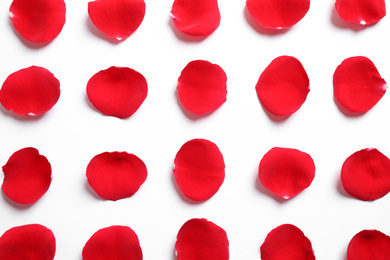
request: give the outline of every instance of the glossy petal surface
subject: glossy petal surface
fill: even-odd
[[[385,0],[336,0],[335,7],[339,15],[344,21],[353,23],[363,25],[369,24],[377,22],[383,18],[386,14]]]
[[[390,237],[381,232],[377,230],[363,230],[356,234],[351,240],[348,246],[347,253],[347,260],[384,260],[389,259],[390,253]]]

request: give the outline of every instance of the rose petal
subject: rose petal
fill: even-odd
[[[363,25],[369,24],[377,22],[383,18],[386,14],[385,0],[336,0],[335,7],[339,15],[344,21],[353,23]]]
[[[229,243],[226,232],[223,229],[212,222],[203,218],[201,219],[190,219],[181,227],[177,235],[177,240],[175,246],[177,258],[179,260],[229,260]]]
[[[310,241],[304,234],[300,229],[293,225],[289,224],[283,224],[269,232],[264,242],[260,247],[261,255],[261,260],[314,260],[315,258],[314,252]]]
[[[174,176],[179,187],[185,196],[195,201],[203,201],[209,199],[218,191],[224,180],[225,176],[225,165],[223,157],[218,147],[210,141],[203,139],[194,139],[185,143],[178,152],[174,160]]]
[[[310,155],[295,149],[287,148],[274,147],[267,152],[260,161],[259,168],[259,177],[261,182],[265,187],[276,195],[285,199],[288,199],[295,196],[308,187],[309,187],[315,176],[315,167],[314,162]]]
[[[15,114],[33,116],[40,115],[50,110],[57,102],[60,96],[60,83],[51,72],[44,68],[35,66],[30,66],[32,67],[25,68],[10,74],[5,81],[0,91],[0,103],[8,110],[12,110]]]
[[[171,14],[175,27],[179,30],[189,35],[196,36],[205,36],[209,35],[219,27],[221,16],[219,11],[218,4],[217,0],[174,0],[172,7]]]
[[[347,260],[372,260],[377,259],[377,260],[381,259],[386,260],[384,259],[389,259],[390,253],[390,237],[379,231],[375,230],[362,230],[353,237],[350,242],[348,246],[347,253]]]
[[[279,29],[288,28],[294,25],[300,21],[304,17],[308,11],[310,7],[310,0],[247,0],[246,5],[250,14],[262,27],[272,29]]]
[[[213,111],[220,107],[226,100],[227,90],[226,81],[227,83],[227,76],[221,67],[204,60],[196,60],[189,63],[182,71],[178,81],[177,90],[179,99],[183,106],[191,112],[197,114],[202,114]]]
[[[21,36],[30,41],[37,42],[44,42],[53,40],[61,31],[65,23],[66,6],[64,0],[13,0],[10,6],[9,13],[11,19],[14,27],[21,35]]]
[[[299,60],[290,56],[279,56],[273,60],[261,74],[256,85],[256,90],[259,100],[268,111],[276,115],[283,116],[290,115],[297,111],[303,104],[310,90],[308,77],[305,70]]]
[[[91,236],[91,237],[87,242],[84,247],[82,253],[83,260],[142,260],[143,258],[142,250],[140,246],[137,234],[129,227],[125,226],[111,226],[99,230]]]
[[[367,148],[356,152],[347,158],[342,166],[341,175],[341,181],[346,192],[359,200],[370,201],[378,199],[386,195],[390,190],[390,159],[376,149],[374,148]]]
[[[145,15],[145,4],[144,0],[95,0],[88,3],[88,13],[93,23],[101,32],[114,39],[119,41],[125,39],[135,32],[142,22]]]
[[[106,152],[95,156],[89,163],[87,167],[86,174],[88,181],[90,185],[101,198],[108,200],[112,200],[114,201],[132,196],[140,187],[145,181],[147,177],[147,168],[143,161],[136,156],[125,152]]]
[[[2,235],[0,239],[0,258],[5,260],[19,260],[23,259],[34,260],[50,260],[54,259],[56,248],[56,243],[54,235],[50,229],[38,224],[30,224],[11,228]]]
[[[6,196],[17,203],[26,204],[35,202],[44,195],[49,188],[52,177],[51,165],[45,156],[39,154],[38,150],[31,147],[27,147],[13,153],[7,162],[2,168],[4,174],[4,178],[2,188]]]
[[[385,94],[387,87],[385,80],[381,77],[373,62],[367,58],[362,56],[346,58],[336,69],[333,76],[334,93],[335,97],[342,106],[353,112],[365,112],[371,109],[382,97]]]
[[[94,107],[106,115],[121,118],[125,118],[129,117],[136,112],[146,98],[148,90],[146,79],[138,72],[132,69],[125,67],[111,67],[97,73],[91,77],[87,84],[87,96]]]

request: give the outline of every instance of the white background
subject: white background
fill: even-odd
[[[4,165],[13,152],[28,146],[36,147],[50,161],[53,171],[53,180],[47,193],[36,203],[26,206],[14,204],[3,193],[0,197],[0,234],[12,227],[32,223],[43,224],[52,230],[56,237],[57,245],[56,260],[81,259],[82,248],[91,235],[99,229],[112,225],[128,225],[138,234],[145,260],[165,259],[173,260],[176,235],[183,223],[192,218],[205,217],[226,230],[230,243],[230,259],[260,260],[260,247],[269,231],[279,225],[289,222],[299,227],[312,242],[317,259],[346,260],[346,247],[353,235],[364,229],[376,229],[390,235],[390,194],[374,202],[363,202],[346,195],[340,184],[339,177],[342,164],[349,155],[362,148],[375,147],[389,157],[390,97],[387,93],[374,108],[363,115],[353,116],[344,114],[334,102],[332,79],[335,68],[347,57],[361,55],[366,56],[374,62],[383,78],[390,80],[389,42],[390,22],[388,15],[376,24],[365,28],[345,23],[338,17],[332,0],[313,0],[306,16],[289,30],[275,33],[259,28],[248,14],[244,0],[218,1],[222,18],[220,26],[213,34],[202,40],[185,36],[175,29],[170,18],[170,11],[173,1],[146,0],[146,15],[138,30],[124,41],[114,44],[94,27],[87,14],[87,0],[68,0],[65,26],[57,38],[45,45],[27,42],[14,30],[7,13],[12,0],[1,0],[0,5],[0,83],[17,70],[34,65],[45,67],[57,77],[61,84],[61,96],[58,102],[48,113],[38,118],[28,119],[17,116],[1,108],[0,115],[0,165]],[[219,146],[226,162],[226,178],[218,193],[205,203],[193,203],[184,198],[175,185],[172,170],[173,160],[181,145],[192,138],[206,138]],[[281,55],[290,55],[299,59],[308,73],[311,89],[306,101],[296,113],[283,120],[273,118],[262,108],[255,91],[255,85],[260,74],[273,59]],[[102,115],[88,103],[85,90],[87,82],[93,74],[111,66],[125,66],[139,71],[147,79],[149,90],[146,100],[135,114],[124,120]],[[114,202],[103,200],[96,196],[87,183],[85,175],[86,167],[92,157],[103,152],[117,150],[133,153],[144,161],[148,169],[148,178],[134,196]],[[282,202],[264,189],[258,181],[257,168],[262,156],[273,146],[297,148],[311,155],[316,165],[316,175],[310,187],[293,199]],[[228,101],[212,114],[195,118],[183,111],[176,97],[176,81],[186,64],[195,59],[204,59],[222,66],[228,77]]]

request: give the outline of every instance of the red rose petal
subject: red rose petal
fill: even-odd
[[[84,247],[82,253],[83,260],[142,260],[143,258],[142,250],[140,246],[137,234],[129,227],[125,226],[111,226],[99,230],[91,236],[91,237],[87,242]]]
[[[23,259],[34,260],[50,260],[54,259],[56,248],[56,243],[54,235],[50,229],[38,224],[30,224],[11,228],[2,235],[0,239],[0,259],[13,260],[19,260]]]
[[[185,143],[178,152],[174,160],[174,173],[177,184],[185,196],[195,201],[203,201],[209,199],[218,191],[224,180],[225,176],[225,165],[223,157],[218,147],[213,143],[204,139],[194,139]]]
[[[288,28],[294,25],[300,21],[304,17],[308,11],[310,7],[310,0],[247,0],[246,5],[250,14],[262,27],[272,29],[279,29]]]
[[[197,114],[202,114],[213,111],[220,107],[226,100],[227,90],[226,81],[227,83],[227,76],[221,67],[204,60],[196,60],[189,63],[182,71],[178,81],[177,90],[179,99],[185,108],[191,112]]]
[[[309,187],[315,175],[315,166],[313,160],[310,155],[295,149],[287,148],[274,147],[265,154],[261,160],[259,166],[259,177],[261,182],[264,186],[266,188],[278,196],[287,199],[295,196],[308,187]]]
[[[132,69],[125,67],[111,67],[107,69],[100,71],[90,78],[87,85],[87,94],[90,101],[94,107],[106,115],[121,118],[121,119],[129,117],[136,112],[146,98],[148,90],[146,79],[138,72]]]
[[[375,230],[363,230],[355,235],[351,240],[348,246],[347,253],[347,260],[381,260],[389,259],[390,253],[390,237],[379,231]]]
[[[10,6],[9,13],[11,19],[15,29],[27,40],[35,42],[44,42],[53,40],[61,31],[65,23],[66,6],[64,0],[13,0]]]
[[[377,22],[383,18],[386,14],[385,0],[336,0],[335,7],[339,15],[344,21],[353,23],[363,25],[369,24]]]
[[[106,35],[118,41],[125,39],[135,32],[142,22],[145,15],[145,4],[144,0],[95,0],[88,3],[88,12],[91,19],[95,26]]]
[[[303,104],[310,90],[308,77],[305,70],[299,60],[290,56],[281,56],[274,59],[261,74],[256,85],[256,90],[259,100],[268,111],[276,115],[283,116],[290,115],[297,111]]]
[[[221,16],[219,11],[218,4],[217,0],[175,0],[173,3],[171,13],[175,27],[179,30],[189,35],[196,36],[206,36],[210,34],[218,28],[220,23]]]
[[[39,154],[38,150],[34,148],[28,147],[15,152],[9,159],[2,169],[4,173],[4,180],[2,186],[2,188],[6,196],[15,202],[23,204],[33,203],[43,196],[50,186],[52,175],[51,165],[45,156]]]
[[[200,259],[205,260],[229,260],[229,243],[226,232],[223,229],[212,222],[205,219],[192,219],[184,223],[177,235],[177,240],[175,245],[177,260],[196,260]]]
[[[260,247],[261,255],[261,260],[314,260],[315,258],[314,252],[310,241],[304,234],[300,229],[293,225],[289,224],[283,224],[269,232],[264,242]]]
[[[57,102],[60,96],[60,83],[51,72],[44,68],[35,66],[30,66],[32,67],[25,68],[10,74],[5,81],[0,91],[0,102],[7,110],[11,110],[17,114],[33,116],[40,115],[50,110]]]
[[[366,201],[370,201],[378,199],[386,195],[390,190],[390,159],[374,148],[368,148],[356,152],[347,158],[342,166],[341,175],[341,181],[346,192],[355,198]]]

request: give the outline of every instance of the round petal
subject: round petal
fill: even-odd
[[[315,176],[315,167],[314,162],[310,155],[295,149],[287,148],[274,147],[265,154],[261,160],[259,166],[259,178],[264,187],[271,191],[276,195],[285,199],[288,199],[295,196],[308,187],[309,187]]]
[[[66,6],[64,0],[13,0],[10,6],[9,13],[11,19],[14,27],[20,34],[21,36],[30,41],[37,42],[45,42],[53,40],[61,31],[65,23]]]
[[[202,114],[213,111],[220,107],[226,100],[227,90],[227,76],[221,67],[204,60],[196,60],[191,62],[183,69],[179,78],[177,87],[178,95],[180,101],[186,109],[195,114]]]
[[[4,174],[4,178],[2,186],[2,189],[6,196],[17,203],[26,204],[35,202],[44,195],[49,188],[52,177],[51,165],[45,156],[39,154],[38,150],[32,147],[28,147],[17,151],[13,154],[11,156],[7,162],[2,168]]]
[[[202,218],[203,219],[192,219],[183,224],[177,235],[177,240],[175,246],[177,258],[179,260],[196,260],[200,259],[205,260],[229,260],[229,243],[226,232],[223,229],[212,222]]]
[[[86,174],[88,181],[90,185],[101,198],[108,200],[112,200],[114,201],[132,196],[140,187],[145,181],[147,177],[147,169],[143,161],[136,156],[125,152],[105,152],[94,157],[89,163],[87,167]]]
[[[0,103],[8,110],[12,110],[15,114],[33,116],[40,115],[50,110],[57,102],[60,96],[60,83],[51,72],[44,68],[35,66],[30,66],[32,67],[25,68],[10,74],[4,82],[0,91]]]
[[[362,56],[346,58],[336,69],[333,76],[334,93],[335,97],[340,104],[347,109],[353,112],[365,112],[371,109],[382,97],[385,94],[387,87],[385,80],[381,77],[373,62],[367,58]]]
[[[103,33],[111,38],[119,41],[125,39],[135,32],[142,22],[145,15],[145,4],[144,0],[95,0],[88,3],[88,13],[94,25]]]
[[[146,98],[148,90],[146,79],[138,72],[132,69],[125,67],[111,67],[97,73],[91,77],[87,84],[87,96],[94,107],[106,115],[121,118],[121,119],[129,117],[136,112]]]
[[[84,247],[82,253],[83,260],[142,260],[143,258],[142,250],[140,246],[137,234],[129,227],[125,226],[111,226],[99,230],[91,236],[91,237],[87,242]]]
[[[341,170],[341,181],[346,192],[359,200],[370,201],[378,199],[386,195],[390,190],[390,159],[375,148],[368,148],[356,152],[347,158],[344,163]]]
[[[375,230],[363,230],[356,234],[351,240],[348,246],[347,253],[347,260],[370,260],[377,259],[377,260],[381,259],[386,260],[384,259],[389,259],[390,253],[390,237],[379,231]]]
[[[195,201],[204,201],[210,198],[218,191],[224,180],[225,176],[225,165],[223,157],[218,147],[213,143],[204,139],[194,139],[185,143],[178,152],[174,160],[174,176],[179,187],[185,196]]]
[[[335,7],[339,15],[344,21],[353,23],[363,25],[369,24],[377,22],[383,18],[386,14],[385,0],[336,0]]]

